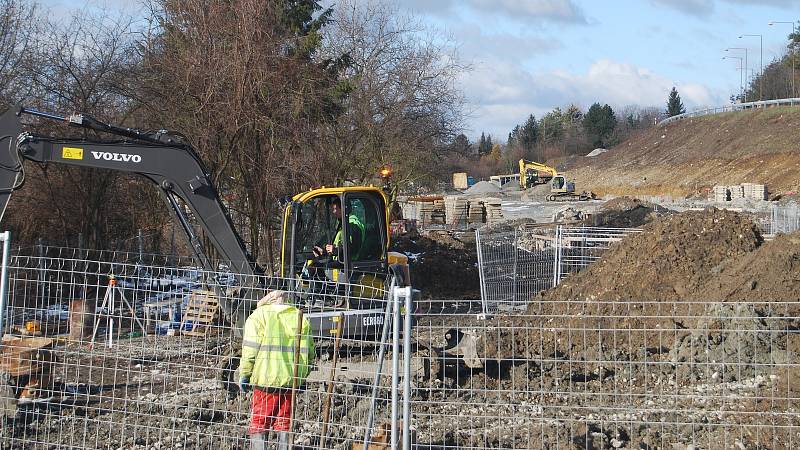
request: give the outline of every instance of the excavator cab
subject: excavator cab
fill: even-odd
[[[284,277],[298,280],[299,287],[307,292],[306,302],[312,306],[328,307],[361,308],[371,306],[364,304],[383,296],[378,293],[388,286],[387,281],[391,278],[407,278],[407,258],[401,254],[389,252],[388,201],[386,195],[379,187],[356,187],[321,188],[295,195],[285,208],[282,245],[282,273]],[[401,280],[404,285],[409,280]]]

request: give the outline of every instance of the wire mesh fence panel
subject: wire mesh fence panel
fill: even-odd
[[[476,231],[476,244],[478,248],[478,259],[484,314],[492,314],[497,311],[524,307],[535,293],[553,286],[553,278],[555,259],[555,228],[539,228],[534,231],[528,231],[524,229],[515,229],[511,231],[487,232],[480,230]]]
[[[293,404],[292,440],[297,447],[319,447],[325,434],[324,448],[343,448],[363,438],[369,412],[374,407],[376,433],[386,421],[391,397],[389,364],[381,365],[379,355],[387,302],[386,275],[376,274],[352,275],[359,283],[334,282],[327,272],[309,273],[301,279],[246,277],[223,270],[207,273],[182,260],[167,266],[165,257],[131,258],[122,254],[105,253],[96,259],[86,259],[84,250],[45,248],[30,255],[13,253],[9,266],[8,303],[0,364],[0,448],[198,448],[231,449],[248,447],[253,392],[243,393],[239,391],[239,366],[242,353],[241,325],[232,325],[228,317],[246,317],[266,291],[279,289],[287,292],[290,301],[304,311],[312,331],[316,356],[310,373],[298,389]],[[372,401],[375,372],[383,368]],[[273,446],[278,438],[274,433],[266,437],[266,445]]]
[[[773,205],[771,211],[771,219],[769,222],[767,229],[767,234],[773,235],[782,233],[787,234],[800,230],[800,208],[796,202],[791,204],[783,205]]]
[[[560,227],[557,242],[558,257],[557,274],[558,283],[570,274],[580,271],[601,257],[605,250],[631,233],[639,233],[640,229],[621,228],[573,227]]]
[[[638,301],[601,302],[544,301],[531,303],[526,314],[499,314],[485,321],[470,315],[420,314],[412,338],[419,358],[427,359],[427,377],[414,379],[412,427],[418,448],[529,448],[650,448],[797,448],[800,443],[800,389],[798,385],[800,338],[796,332],[799,312],[796,303],[758,301],[745,303]]]
[[[476,242],[478,253],[478,263],[484,314],[492,314],[498,311],[525,308],[538,292],[555,286],[571,273],[578,272],[599,258],[606,249],[629,234],[639,232],[639,229],[552,226],[521,226],[512,230],[497,231],[482,229],[476,230]]]

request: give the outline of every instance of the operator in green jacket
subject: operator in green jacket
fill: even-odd
[[[331,200],[330,207],[331,213],[337,220],[336,234],[332,243],[325,245],[324,249],[319,247],[313,248],[313,253],[317,256],[321,256],[326,253],[338,258],[343,241],[342,218],[342,207],[340,197],[335,197]],[[349,212],[348,217],[350,259],[357,262],[360,258],[360,252],[365,239],[365,226],[355,214]]]
[[[300,339],[300,351],[297,368],[297,385],[303,384],[308,375],[315,356],[310,322],[303,318],[301,331],[297,329],[299,309],[286,303],[288,294],[284,291],[272,291],[259,301],[256,309],[247,319],[244,327],[241,358],[239,367],[240,377],[240,388],[244,391],[254,390],[251,408],[251,419],[248,431],[250,436],[251,450],[264,450],[266,446],[266,438],[271,428],[277,432],[279,450],[288,450],[292,410],[292,392],[295,355],[294,351],[299,331]]]

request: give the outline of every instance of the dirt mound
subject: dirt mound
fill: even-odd
[[[580,188],[590,190],[600,195],[610,194],[625,195],[652,195],[669,194],[675,197],[691,195],[717,184],[734,184],[746,182],[767,184],[771,193],[781,193],[800,189],[800,167],[797,163],[800,152],[800,134],[790,131],[800,128],[800,107],[776,107],[707,116],[683,120],[659,127],[653,127],[595,157],[576,157],[567,172]]]
[[[679,300],[695,296],[703,286],[720,271],[720,265],[755,250],[761,243],[762,239],[755,224],[748,217],[726,210],[709,209],[702,211],[692,211],[659,218],[646,225],[642,233],[630,236],[608,251],[606,255],[586,270],[568,278],[561,285],[545,294],[545,299],[639,300],[644,299]]]
[[[779,235],[773,240],[765,243],[753,252],[746,255],[738,260],[722,266],[718,276],[713,278],[700,293],[700,298],[713,298],[728,301],[766,300],[775,301],[797,302],[800,297],[800,232],[787,235]],[[800,308],[788,308],[794,310],[787,313],[797,315]],[[781,312],[788,312],[781,308]]]
[[[606,202],[601,206],[600,210],[584,222],[587,226],[621,228],[638,228],[649,222],[659,215],[664,214],[667,210],[654,204],[630,197],[625,196],[612,199]]]
[[[480,297],[479,279],[477,267],[477,255],[474,243],[466,243],[446,232],[432,234],[428,237],[417,235],[407,235],[399,237],[393,242],[392,250],[404,253],[409,256],[410,275],[413,287],[421,291],[422,299],[475,299]]]

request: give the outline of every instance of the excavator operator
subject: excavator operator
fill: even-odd
[[[324,248],[317,246],[313,247],[313,254],[318,257],[322,256],[326,254],[330,255],[335,259],[339,257],[340,251],[342,244],[342,208],[341,201],[338,197],[334,197],[330,204],[330,209],[332,216],[337,218],[336,232],[332,243],[325,244]],[[353,213],[349,211],[348,216],[349,241],[350,255],[351,260],[356,261],[360,259],[360,252],[365,236],[365,227],[361,220]]]

